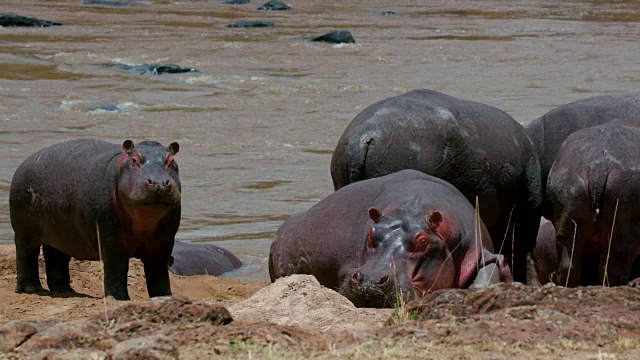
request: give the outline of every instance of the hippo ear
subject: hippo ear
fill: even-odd
[[[431,230],[434,231],[438,228],[443,221],[443,216],[441,212],[436,210],[434,210],[428,217],[428,224]]]
[[[134,147],[134,144],[132,140],[125,140],[122,145],[123,149],[125,152],[125,153],[129,154],[133,151]]]
[[[179,151],[180,147],[178,142],[172,142],[169,146],[168,148],[169,150],[172,154],[173,155],[177,154]]]
[[[378,223],[383,216],[382,212],[379,209],[371,207],[368,211],[369,216],[374,223]]]

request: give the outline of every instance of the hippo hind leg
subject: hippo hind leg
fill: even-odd
[[[72,293],[74,292],[70,285],[69,263],[71,258],[72,257],[52,247],[43,244],[43,254],[45,259],[45,263],[47,278],[47,283],[50,291],[58,293]]]
[[[16,290],[17,293],[35,293],[44,291],[39,278],[38,258],[40,253],[40,244],[33,245],[32,237],[23,235],[20,231],[16,230],[15,238],[16,250],[17,283]]]

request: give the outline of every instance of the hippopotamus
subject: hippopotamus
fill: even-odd
[[[128,300],[127,279],[129,259],[133,257],[143,262],[149,297],[171,295],[168,271],[168,264],[181,216],[181,187],[177,164],[173,156],[179,152],[179,145],[176,141],[165,147],[156,141],[144,141],[134,145],[133,141],[127,140],[120,145],[94,139],[79,139],[52,145],[33,154],[18,167],[11,182],[10,195],[10,217],[15,236],[18,293],[33,293],[43,291],[39,278],[38,261],[41,245],[44,256],[48,287],[51,292],[74,292],[70,285],[69,262],[71,257],[81,260],[102,260],[104,264],[104,294],[119,300]]]
[[[629,281],[634,260],[640,253],[640,227],[637,222],[640,217],[640,128],[624,125],[621,121],[613,120],[611,122],[581,130],[569,135],[561,147],[557,157],[550,170],[547,187],[550,212],[555,229],[559,264],[554,283],[565,286],[594,285],[606,283],[610,285],[622,285]]]
[[[136,65],[116,64],[115,66],[123,70],[131,72],[139,75],[152,74],[150,75],[172,74],[176,74],[190,72],[199,72],[199,70],[194,68],[183,67],[175,64],[148,64]]]
[[[304,213],[293,216],[284,222],[276,233],[269,253],[269,270],[271,281],[293,274],[313,274],[322,285],[338,291],[359,307],[381,307],[392,306],[401,299],[408,300],[420,298],[433,291],[444,288],[482,287],[492,283],[512,281],[510,271],[502,257],[493,254],[493,247],[489,233],[469,202],[455,187],[445,181],[415,170],[404,170],[395,173],[350,184],[329,195]]]
[[[459,99],[435,91],[420,89],[380,101],[366,108],[353,119],[344,132],[335,149],[331,162],[331,173],[335,190],[351,183],[387,174],[404,169],[414,169],[440,178],[454,185],[474,205],[478,199],[480,216],[487,227],[493,241],[494,248],[507,257],[512,265],[514,280],[525,283],[527,276],[527,255],[534,248],[540,220],[540,170],[536,153],[522,126],[508,114],[496,108],[481,103]]]
[[[552,223],[547,220],[543,220],[538,232],[536,246],[532,253],[532,258],[534,266],[535,274],[539,284],[543,285],[553,281],[553,275],[556,271],[558,266],[558,259],[556,242],[555,229]]]
[[[598,125],[617,119],[625,123],[636,125],[640,125],[640,92],[634,93],[610,95],[592,97],[569,103],[554,109],[527,124],[525,128],[528,136],[532,140],[539,158],[541,170],[543,208],[542,213],[546,218],[551,219],[546,201],[546,188],[549,172],[558,154],[563,141],[571,134],[579,130]]]
[[[355,40],[350,32],[345,30],[334,30],[312,39],[311,41],[317,42],[340,43],[355,43]]]
[[[272,27],[276,24],[275,23],[267,21],[250,21],[242,20],[235,23],[227,25],[227,27],[232,28],[253,28]]]
[[[194,275],[208,275],[217,276],[242,266],[242,262],[231,252],[223,248],[213,244],[206,243],[198,243],[192,244],[176,241],[174,245],[169,263],[169,267],[170,271],[177,275],[191,276]]]
[[[3,14],[0,14],[0,27],[43,27],[58,26],[62,25],[62,24],[33,17],[29,17],[16,14],[7,13]]]

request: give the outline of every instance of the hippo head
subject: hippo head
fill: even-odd
[[[450,219],[442,212],[435,209],[424,214],[419,211],[395,208],[384,214],[376,208],[370,208],[369,213],[372,222],[369,226],[365,250],[359,267],[342,282],[341,292],[358,307],[392,307],[399,301],[408,301],[416,297],[421,297],[431,291],[448,287],[455,287],[457,283],[455,267],[451,255],[454,249],[450,249],[446,239],[450,239],[453,226]]]
[[[166,147],[154,141],[147,141],[141,142],[135,146],[131,140],[127,140],[122,143],[123,153],[118,162],[118,196],[127,206],[148,205],[160,205],[175,206],[180,204],[181,198],[181,186],[179,176],[178,166],[174,159],[174,155],[179,151],[179,144],[175,142]]]

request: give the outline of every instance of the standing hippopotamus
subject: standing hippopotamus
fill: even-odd
[[[543,209],[543,215],[551,220],[551,215],[548,214],[548,205],[546,201],[546,188],[549,172],[558,154],[563,141],[571,134],[579,130],[598,125],[617,119],[625,123],[640,126],[640,92],[625,94],[609,95],[587,98],[564,105],[554,109],[527,124],[526,129],[527,134],[532,141],[538,154],[541,170]]]
[[[640,253],[640,128],[628,126],[619,121],[614,121],[575,132],[565,140],[550,171],[547,186],[550,211],[555,229],[559,260],[559,268],[554,280],[555,284],[571,286],[603,284],[606,272],[608,285],[620,285],[628,282],[634,260]]]
[[[378,102],[366,108],[353,119],[338,142],[331,163],[331,172],[335,190],[354,182],[387,174],[404,169],[415,169],[451,182],[473,204],[478,197],[480,215],[489,230],[495,249],[500,249],[511,261],[515,281],[526,282],[527,255],[534,247],[540,219],[540,171],[536,153],[522,126],[505,112],[485,104],[459,99],[430,90],[416,90]]]
[[[119,300],[128,300],[127,277],[129,258],[138,258],[143,262],[149,297],[171,295],[167,266],[179,225],[181,213],[181,187],[175,155],[179,150],[179,143],[172,143],[167,147],[153,141],[145,141],[135,145],[130,139],[119,145],[92,139],[70,141],[48,147],[35,153],[19,166],[12,180],[10,194],[10,216],[15,235],[17,266],[17,292],[32,293],[42,291],[38,270],[38,256],[42,245],[49,289],[54,292],[71,292],[69,270],[70,257],[82,260],[103,260],[105,293]]]
[[[337,290],[358,306],[373,307],[392,306],[400,298],[419,298],[432,291],[443,288],[464,288],[511,280],[508,265],[502,263],[502,257],[494,255],[490,236],[482,222],[477,218],[473,207],[457,189],[445,181],[414,170],[405,170],[385,176],[354,183],[334,192],[304,213],[290,217],[277,231],[269,254],[269,269],[271,280],[294,274],[310,274],[315,276],[322,285]]]
[[[242,266],[242,262],[232,253],[225,249],[213,244],[198,243],[192,244],[176,241],[174,245],[169,263],[169,267],[170,271],[177,275],[191,276],[194,275],[208,275],[217,276]]]

